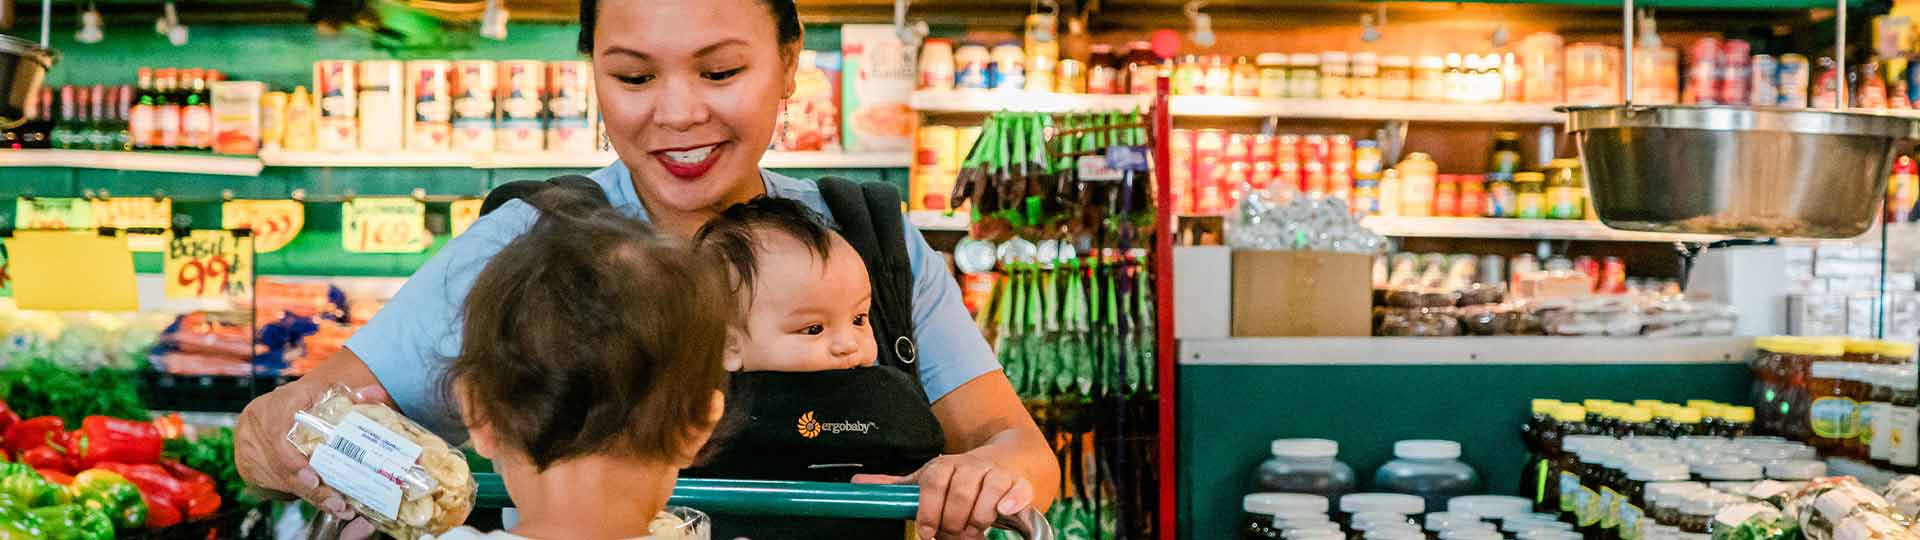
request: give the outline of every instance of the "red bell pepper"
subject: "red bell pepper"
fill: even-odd
[[[80,468],[90,468],[101,462],[113,462],[129,464],[154,464],[160,459],[164,444],[158,429],[150,422],[135,421],[101,416],[89,416],[84,419],[81,428],[74,436],[68,451],[77,457]]]
[[[132,464],[109,462],[101,462],[94,467],[117,473],[135,485],[143,496],[149,508],[148,527],[153,528],[164,527],[180,522],[190,500],[186,485],[161,466],[152,464]]]
[[[11,455],[18,456],[26,450],[47,446],[51,436],[65,432],[65,424],[61,418],[53,416],[42,416],[14,423],[4,431],[4,448]]]
[[[218,494],[216,484],[211,476],[173,460],[163,460],[160,465],[184,485],[187,498],[185,509],[187,519],[195,519],[213,514],[219,510],[222,500]]]
[[[68,462],[65,454],[53,446],[49,445],[29,449],[21,453],[19,461],[36,469],[49,469],[64,472],[68,471]]]
[[[5,402],[0,402],[0,434],[13,424],[19,422],[21,419],[19,415],[11,410]]]
[[[35,469],[39,474],[48,481],[61,485],[70,485],[74,480],[73,476],[57,470],[49,469]]]

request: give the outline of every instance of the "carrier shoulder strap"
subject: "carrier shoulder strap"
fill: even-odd
[[[482,202],[479,215],[484,216],[510,201],[527,198],[543,190],[553,187],[569,189],[588,190],[598,195],[600,200],[607,201],[606,195],[596,182],[587,177],[578,175],[563,175],[544,180],[521,180],[509,182],[493,188],[487,194]]]
[[[918,384],[917,348],[913,338],[913,279],[900,204],[901,199],[897,188],[884,182],[857,183],[836,177],[825,177],[818,181],[820,190],[841,234],[862,257],[872,280],[873,296],[870,318],[879,350],[880,364],[893,366],[908,372]]]

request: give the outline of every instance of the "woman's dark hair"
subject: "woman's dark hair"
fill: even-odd
[[[503,445],[523,450],[541,471],[557,461],[591,454],[678,461],[701,428],[711,427],[713,391],[724,391],[728,377],[722,361],[736,304],[728,298],[725,270],[718,262],[671,239],[654,234],[643,222],[619,215],[595,194],[573,189],[547,189],[524,199],[542,212],[530,231],[509,242],[481,271],[466,298],[461,349],[443,376],[470,423],[487,426]]]
[[[697,248],[726,263],[732,274],[732,293],[743,299],[751,298],[758,264],[756,250],[761,248],[763,235],[772,234],[785,235],[799,242],[823,262],[828,258],[834,233],[819,215],[796,200],[760,196],[743,203],[734,204],[704,225],[694,236],[694,243]]]
[[[794,0],[757,0],[768,8],[776,23],[778,40],[779,45],[793,44],[802,38],[803,32]],[[580,0],[580,31],[578,39],[578,48],[580,53],[591,56],[594,49],[594,41],[593,37],[597,21],[597,9],[599,0]]]

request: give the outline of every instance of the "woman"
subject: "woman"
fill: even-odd
[[[757,164],[775,129],[782,99],[792,93],[802,31],[792,0],[583,0],[580,50],[593,58],[601,115],[620,161],[591,175],[620,213],[649,221],[661,232],[687,238],[721,210],[761,195],[798,200],[818,212],[829,213],[815,185],[759,169]],[[1058,481],[1057,461],[962,306],[956,284],[939,256],[913,228],[906,232],[914,278],[914,333],[920,354],[918,374],[945,439],[945,453],[909,475],[897,477],[857,476],[854,481],[914,483],[921,488],[921,509],[915,521],[922,538],[968,538],[980,536],[995,516],[1051,503]],[[243,477],[256,486],[299,496],[344,516],[346,507],[336,494],[321,487],[302,456],[283,440],[294,411],[307,407],[331,384],[346,384],[368,395],[389,395],[399,409],[453,440],[465,439],[457,416],[433,381],[447,359],[460,349],[458,310],[481,267],[507,243],[533,225],[538,212],[515,201],[482,218],[417,271],[384,310],[350,340],[343,351],[304,378],[253,401],[242,414],[237,427],[237,462]]]

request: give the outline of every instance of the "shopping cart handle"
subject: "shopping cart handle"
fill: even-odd
[[[918,512],[919,490],[917,486],[683,478],[678,480],[669,503],[713,514],[859,519],[912,520]],[[1052,540],[1054,536],[1051,526],[1038,511],[1028,509],[1014,516],[1002,516],[995,526],[1020,534],[1025,540]],[[474,475],[478,487],[477,506],[492,508],[513,506],[502,481],[496,473],[479,473]]]

